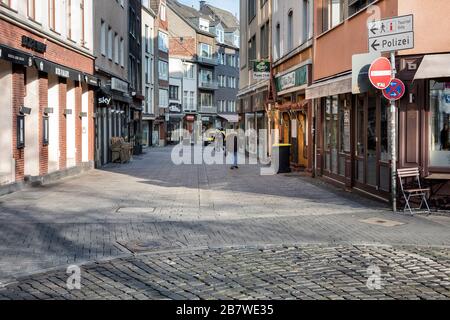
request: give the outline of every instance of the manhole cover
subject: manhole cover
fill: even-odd
[[[404,225],[406,224],[401,222],[396,221],[378,218],[369,218],[371,219],[359,220],[359,221],[367,224],[376,225],[387,227],[394,227]]]
[[[181,248],[176,244],[163,239],[159,239],[157,240],[140,241],[126,242],[128,243],[120,242],[116,242],[121,246],[134,253],[148,252],[153,251],[160,251]]]
[[[145,214],[154,213],[156,209],[153,207],[122,207],[117,210],[116,209],[116,213],[121,214]]]

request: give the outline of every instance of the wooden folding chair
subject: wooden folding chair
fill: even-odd
[[[401,190],[404,198],[406,202],[404,210],[406,212],[408,209],[412,216],[414,213],[423,212],[422,208],[425,203],[426,209],[427,207],[426,213],[430,214],[431,212],[427,199],[427,194],[431,192],[430,188],[423,188],[421,184],[420,177],[420,172],[419,168],[408,168],[404,169],[398,169],[397,173],[400,183]],[[420,208],[412,208],[410,202],[411,199],[416,197],[421,198]]]

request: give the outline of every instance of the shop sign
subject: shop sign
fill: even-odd
[[[45,53],[47,48],[47,44],[43,43],[31,38],[24,35],[22,37],[22,46],[37,52],[40,53]]]
[[[169,111],[173,113],[181,113],[181,107],[179,105],[175,104],[171,104],[169,107]]]
[[[254,80],[266,80],[270,79],[270,77],[271,65],[269,61],[265,60],[260,60],[262,61],[255,61],[253,67],[253,76]]]
[[[278,92],[289,89],[290,88],[299,86],[307,84],[307,65],[305,65],[301,67],[294,71],[284,75],[276,78],[276,84],[277,90]]]
[[[108,96],[104,95],[102,95],[98,97],[98,104],[101,106],[110,106],[111,104],[112,98]]]
[[[85,78],[84,77],[80,72],[70,69],[43,59],[37,58],[35,56],[34,60],[37,67],[39,71],[44,72],[50,74],[54,74],[60,77],[73,80],[76,81],[80,81]]]
[[[11,62],[14,63],[27,66],[32,66],[33,62],[32,56],[28,54],[19,51],[5,46],[0,45],[0,58]]]
[[[119,79],[115,78],[112,78],[111,81],[111,89],[114,90],[119,91],[124,93],[128,93],[128,83]]]

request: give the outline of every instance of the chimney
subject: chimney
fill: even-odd
[[[206,5],[206,1],[200,1],[200,10]]]

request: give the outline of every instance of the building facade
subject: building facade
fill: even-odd
[[[194,142],[198,142],[202,140],[203,133],[211,129],[215,128],[217,117],[217,107],[214,102],[216,93],[218,86],[215,69],[218,64],[215,34],[210,32],[211,23],[211,19],[194,8],[184,5],[174,0],[168,1],[168,17],[171,22],[169,27],[170,41],[170,55],[174,65],[171,69],[172,74],[183,72],[183,110],[184,114],[183,127],[189,133],[189,137],[184,137]]]
[[[103,1],[94,1],[94,34],[95,73],[101,87],[96,91],[95,104],[95,111],[96,115],[95,122],[95,161],[97,168],[111,162],[111,138],[116,137],[122,137],[129,142],[129,128],[132,100],[128,78],[128,8],[128,0],[107,2]]]
[[[152,9],[149,0],[144,0],[142,3],[142,42],[142,74],[142,87],[144,99],[143,104],[142,131],[142,145],[148,147],[153,145],[153,130],[156,117],[157,109],[155,105],[155,49],[156,37],[155,24],[156,14]]]
[[[380,91],[367,84],[367,74],[364,78],[366,85],[352,85],[352,74],[360,70],[352,67],[352,60],[364,58],[368,65],[374,60],[373,56],[363,56],[369,51],[367,21],[412,14],[414,18],[415,40],[415,49],[396,52],[396,65],[399,78],[404,81],[407,89],[405,96],[398,102],[396,116],[398,140],[398,167],[421,167],[421,175],[425,177],[433,173],[445,173],[450,171],[448,135],[449,110],[448,106],[450,49],[446,35],[439,31],[449,27],[449,20],[444,17],[449,7],[448,1],[437,0],[425,2],[416,0],[381,0],[376,1],[340,1],[329,3],[315,0],[313,82],[306,92],[306,98],[313,100],[316,113],[316,146],[317,150],[315,168],[316,174],[349,190],[361,192],[386,201],[390,200],[391,184],[391,144],[389,140],[389,122],[392,115],[388,107],[390,102],[382,96]],[[362,30],[357,37],[353,36],[355,30]],[[444,187],[440,191],[448,194],[449,190]],[[439,23],[427,23],[430,21],[439,21]]]
[[[262,77],[257,77],[254,71],[256,66],[260,63],[270,63],[272,55],[271,37],[272,1],[264,0],[260,1],[254,0],[240,0],[240,10],[241,32],[240,39],[241,43],[240,48],[240,77],[238,111],[240,115],[240,128],[244,130],[255,130],[259,133],[260,130],[265,130],[266,134],[263,136],[258,136],[258,146],[263,148],[261,153],[267,153],[272,140],[272,132],[276,133],[275,129],[274,121],[271,116],[271,108],[273,108],[269,102],[269,94],[271,89],[270,78],[270,70]],[[258,148],[256,145],[247,143],[246,147],[249,154],[254,155],[258,154]],[[276,136],[275,140],[280,139]]]
[[[211,19],[210,28],[210,32],[216,35],[216,41],[218,64],[215,68],[215,75],[217,82],[218,88],[215,92],[214,103],[217,108],[216,128],[232,128],[240,121],[237,112],[237,96],[239,88],[239,61],[240,29],[239,20],[232,13],[213,6],[204,1],[200,1],[200,12]]]
[[[2,192],[7,192],[22,185],[24,181],[38,182],[79,171],[82,167],[92,167],[94,158],[94,91],[99,84],[94,76],[93,33],[93,4],[91,0],[55,1],[33,1],[1,0],[0,5],[0,118],[1,124],[0,183]]]
[[[291,160],[292,168],[312,172],[314,152],[312,134],[313,114],[312,103],[305,98],[306,89],[311,83],[313,52],[313,9],[312,0],[297,1],[283,0],[274,0],[272,10],[272,27],[271,31],[273,57],[272,62],[272,71],[275,107],[271,113],[273,124],[280,142],[291,145]]]

